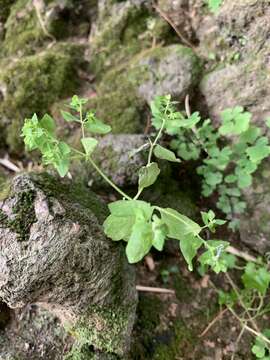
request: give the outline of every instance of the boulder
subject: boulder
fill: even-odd
[[[0,203],[0,298],[12,308],[19,308],[34,303],[54,314],[76,339],[74,347],[77,353],[86,345],[92,346],[98,350],[124,356],[129,347],[130,336],[135,316],[137,297],[135,287],[134,271],[127,263],[125,254],[121,245],[106,238],[101,225],[106,216],[106,209],[94,194],[82,186],[74,184],[63,184],[48,174],[23,174],[14,178],[11,185],[10,192]]]
[[[19,153],[22,149],[22,140],[19,135],[25,117],[30,117],[35,113],[42,115],[47,112],[50,106],[58,99],[73,94],[76,90],[79,84],[79,80],[77,75],[78,71],[83,64],[83,54],[84,48],[82,45],[68,44],[56,44],[55,46],[40,53],[35,55],[26,56],[16,60],[7,58],[1,61],[0,80],[0,127],[4,138],[11,151]]]
[[[245,193],[245,199],[247,203],[247,209],[241,218],[240,225],[240,233],[241,241],[262,255],[267,255],[270,251],[270,176],[270,163],[268,158],[261,166],[257,172],[252,185]]]

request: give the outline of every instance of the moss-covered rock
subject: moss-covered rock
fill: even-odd
[[[94,29],[91,34],[90,40],[91,46],[91,69],[97,76],[102,77],[104,71],[117,65],[122,62],[127,62],[130,58],[144,49],[151,48],[153,44],[157,43],[163,40],[168,43],[173,36],[170,28],[166,22],[153,14],[143,1],[137,1],[131,0],[123,2],[119,2],[111,0],[100,2],[99,7],[98,18]]]
[[[83,47],[79,45],[67,44],[58,44],[52,48],[38,54],[25,57],[17,61],[13,61],[2,69],[0,73],[0,82],[1,86],[4,90],[3,99],[0,103],[0,111],[1,117],[0,121],[5,127],[6,142],[12,151],[18,151],[21,147],[20,130],[24,118],[31,116],[34,112],[41,115],[48,111],[49,106],[54,103],[57,99],[73,94],[78,86],[78,79],[76,75],[79,68],[82,64],[83,52]]]
[[[269,48],[266,48],[258,53],[254,53],[247,61],[243,61],[237,64],[229,65],[211,72],[204,77],[200,85],[200,90],[203,95],[211,117],[218,125],[220,121],[220,112],[225,109],[239,105],[243,106],[253,114],[253,120],[260,126],[265,127],[265,120],[270,114],[270,108],[267,100],[270,95],[269,85],[270,77],[268,59]]]
[[[43,360],[62,360],[65,349],[70,347],[71,339],[59,322],[57,318],[45,310],[40,308],[35,305],[32,305],[20,310],[15,310],[8,309],[13,320],[4,330],[0,329],[1,333],[0,338],[0,358],[4,360],[34,360],[38,359]],[[1,311],[4,310],[0,302],[0,307]]]
[[[96,109],[98,117],[102,118],[106,122],[112,125],[112,133],[135,133],[142,132],[147,125],[144,112],[147,102],[148,106],[156,95],[172,94],[177,100],[182,99],[196,86],[200,79],[201,62],[190,48],[180,45],[171,45],[164,47],[158,47],[144,51],[136,55],[126,64],[122,64],[105,73],[102,78],[97,87],[97,96],[91,99],[89,106]]]
[[[17,0],[11,8],[9,16],[5,25],[6,30],[4,42],[1,51],[1,55],[8,55],[16,53],[25,54],[33,54],[36,48],[41,46],[46,38],[46,35],[42,29],[40,25],[36,11],[33,2],[28,0]]]
[[[16,0],[1,0],[0,3],[0,10],[1,8],[0,17],[0,22],[6,22],[4,21],[8,18],[10,11],[10,9],[12,5],[15,1]]]

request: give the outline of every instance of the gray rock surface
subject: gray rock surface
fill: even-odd
[[[159,49],[158,51],[154,52],[148,57],[142,59],[139,64],[140,65],[148,70],[147,79],[138,87],[138,92],[141,97],[150,104],[150,103],[156,95],[165,95],[170,94],[179,101],[183,101],[186,95],[192,91],[194,87],[199,81],[199,74],[201,69],[199,60],[192,50],[181,45],[172,45]]]
[[[28,174],[18,176],[12,181],[10,193],[0,204],[0,298],[12,308],[19,308],[31,303],[35,303],[51,312],[70,328],[79,343],[88,343],[99,349],[123,355],[129,345],[129,336],[133,325],[136,307],[136,294],[133,270],[127,264],[122,247],[105,237],[101,225],[106,216],[106,212],[100,201],[91,192],[80,186],[63,184],[46,174],[40,175]]]
[[[245,196],[248,206],[244,215],[242,216],[240,224],[240,231],[241,241],[256,251],[263,255],[270,252],[270,176],[270,162],[268,158],[262,165],[256,175],[252,187],[247,190]]]

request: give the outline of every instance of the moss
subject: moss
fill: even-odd
[[[0,10],[1,8],[0,17],[0,22],[6,22],[4,21],[8,18],[10,11],[10,9],[15,0],[0,0]]]
[[[183,321],[179,320],[171,321],[166,321],[166,325],[162,323],[166,317],[167,304],[156,296],[152,296],[147,294],[140,295],[137,313],[138,318],[133,335],[134,339],[129,359],[136,360],[174,360],[178,358],[185,358],[185,356],[194,346],[195,339],[191,330],[187,328]]]
[[[76,76],[77,70],[82,64],[82,55],[83,47],[75,45],[60,44],[50,49],[39,54],[26,57],[16,62],[12,62],[9,66],[5,67],[0,74],[0,81],[6,86],[6,93],[3,101],[0,105],[0,112],[8,119],[13,119],[8,124],[5,133],[8,134],[7,139],[7,143],[12,151],[16,152],[20,151],[22,142],[19,135],[23,119],[30,116],[35,112],[40,116],[47,112],[50,105],[54,103],[57,99],[73,94],[79,83]]]
[[[19,51],[22,54],[32,54],[37,46],[43,45],[44,38],[44,34],[40,26],[35,9],[31,1],[27,0],[18,0],[11,8],[9,17],[6,23],[6,32],[5,39],[2,50],[3,54],[13,54]]]
[[[70,354],[68,354],[67,359],[75,359],[74,354],[80,354],[82,350],[90,346],[88,350],[91,354],[91,345],[94,348],[115,356],[117,354],[121,356],[123,355],[122,350],[123,345],[122,343],[123,331],[127,328],[129,319],[128,317],[126,308],[119,306],[100,306],[94,305],[89,308],[88,313],[81,318],[69,331],[76,340],[75,344],[74,344]]]
[[[142,115],[144,108],[144,103],[138,96],[136,91],[139,83],[144,76],[147,76],[142,66],[137,68],[130,66],[128,73],[121,68],[111,70],[104,76],[97,89],[97,97],[90,99],[89,107],[95,109],[98,117],[99,117],[112,126],[112,132],[116,134],[121,133],[139,133],[143,130]]]
[[[137,54],[146,49],[151,49],[153,45],[162,42],[168,44],[176,40],[175,34],[167,22],[152,13],[148,7],[142,5],[139,7],[134,4],[123,4],[119,7],[116,1],[112,1],[110,5],[99,15],[98,25],[97,30],[91,40],[92,50],[91,69],[96,75],[98,79],[102,78],[105,71],[128,61]]]
[[[156,347],[154,355],[152,358],[154,360],[174,360],[181,357],[185,358],[186,354],[190,353],[194,350],[194,346],[195,338],[191,331],[182,321],[179,320],[174,323],[172,330],[172,337],[170,341],[166,344],[161,344]]]
[[[12,213],[15,216],[12,216],[8,219],[4,212],[0,211],[0,221],[3,226],[8,228],[19,235],[18,239],[21,241],[25,241],[28,239],[31,226],[36,220],[34,208],[34,202],[35,193],[32,191],[26,191],[16,195],[16,203],[12,209]]]

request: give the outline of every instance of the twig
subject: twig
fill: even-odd
[[[192,44],[186,39],[178,29],[176,26],[167,14],[165,14],[155,3],[153,6],[155,10],[159,13],[162,18],[169,23],[169,24],[174,30],[184,44],[191,48],[196,52],[196,50]]]
[[[241,329],[240,333],[239,334],[235,343],[235,349],[232,355],[231,360],[234,360],[236,353],[238,345],[242,337],[242,334],[243,336],[245,330],[246,330],[244,326]]]
[[[237,249],[232,246],[228,246],[226,249],[226,251],[233,255],[235,255],[242,258],[247,261],[250,261],[255,263],[259,263],[259,262],[256,258],[249,254],[245,252],[241,251]]]
[[[56,41],[55,37],[51,34],[49,32],[47,29],[44,21],[41,14],[43,5],[43,2],[40,0],[34,0],[33,3],[36,13],[37,17],[43,32],[45,36],[46,36],[53,40],[54,43]]]
[[[263,335],[259,330],[259,332],[250,327],[240,318],[238,316],[231,307],[228,307],[228,309],[236,319],[240,322],[243,327],[246,330],[260,338],[268,344],[270,344],[270,340]]]
[[[202,333],[198,336],[199,338],[204,336],[216,322],[222,318],[225,312],[226,312],[229,310],[226,308],[224,309],[218,313],[216,317],[211,321]]]
[[[16,172],[16,173],[21,171],[21,169],[14,164],[9,160],[7,158],[4,158],[0,159],[0,164],[4,167],[5,167],[10,170],[14,172]]]
[[[175,294],[175,291],[170,289],[162,288],[152,287],[137,285],[136,288],[137,291],[144,292],[160,293],[169,294]]]
[[[242,307],[242,308],[246,310],[246,313],[248,317],[248,319],[254,327],[257,332],[260,333],[262,333],[261,332],[258,327],[256,323],[252,318],[249,311],[247,310],[245,305],[242,299],[242,297],[238,290],[237,286],[235,284],[228,273],[225,273],[225,276],[233,289],[235,292],[239,301],[239,302]]]

